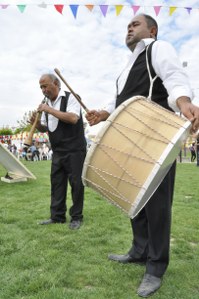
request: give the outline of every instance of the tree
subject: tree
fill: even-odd
[[[4,129],[4,127],[0,129],[0,135],[13,135],[13,132],[10,128],[6,127]]]
[[[23,117],[22,120],[17,121],[18,125],[18,127],[15,131],[15,134],[22,132],[29,132],[32,126],[29,122],[31,116],[33,112],[34,111],[28,111],[30,112],[26,112]]]

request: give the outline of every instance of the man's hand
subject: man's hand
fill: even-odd
[[[32,111],[31,116],[30,114],[30,119],[27,121],[31,124],[33,124],[35,121],[37,113],[37,111]]]
[[[50,113],[50,109],[52,108],[48,107],[50,106],[44,103],[43,103],[39,105],[37,109],[38,112],[44,112],[42,111],[49,113]]]
[[[108,118],[110,114],[107,111],[103,110],[99,111],[95,110],[90,110],[90,112],[89,110],[85,116],[87,120],[88,121],[90,126],[96,125],[97,124],[102,121],[104,121]]]
[[[181,100],[180,97],[177,101],[177,104],[181,112],[192,124],[191,133],[195,133],[198,131],[199,127],[199,107],[191,103],[190,101],[183,98]]]

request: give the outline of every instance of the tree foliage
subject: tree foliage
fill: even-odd
[[[16,134],[20,132],[26,132],[24,131],[29,132],[30,130],[32,125],[29,122],[31,116],[33,112],[34,111],[27,111],[29,112],[25,112],[25,114],[23,116],[22,120],[17,121],[18,125],[18,128],[14,131],[18,131],[14,134]]]
[[[7,127],[4,127],[0,129],[0,135],[13,135],[13,133],[12,129],[11,129]]]

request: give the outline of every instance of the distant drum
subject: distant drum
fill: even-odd
[[[128,214],[130,218],[134,218],[149,200],[167,173],[180,151],[182,142],[188,135],[191,123],[185,119],[165,109],[153,102],[141,96],[136,96],[126,101],[116,109],[112,115],[108,118],[103,127],[96,137],[87,154],[83,169],[82,177],[84,185],[90,187],[95,190],[112,203],[120,208]]]

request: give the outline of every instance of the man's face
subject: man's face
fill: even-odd
[[[140,15],[141,16],[135,16],[131,22],[129,24],[127,28],[126,45],[133,51],[136,45],[141,39],[146,38],[150,38],[151,36],[151,28],[148,28],[147,23],[145,19],[145,17]]]
[[[43,94],[48,98],[53,101],[57,98],[59,92],[59,88],[55,83],[49,76],[45,75],[41,77],[39,81],[40,87],[42,91]]]

